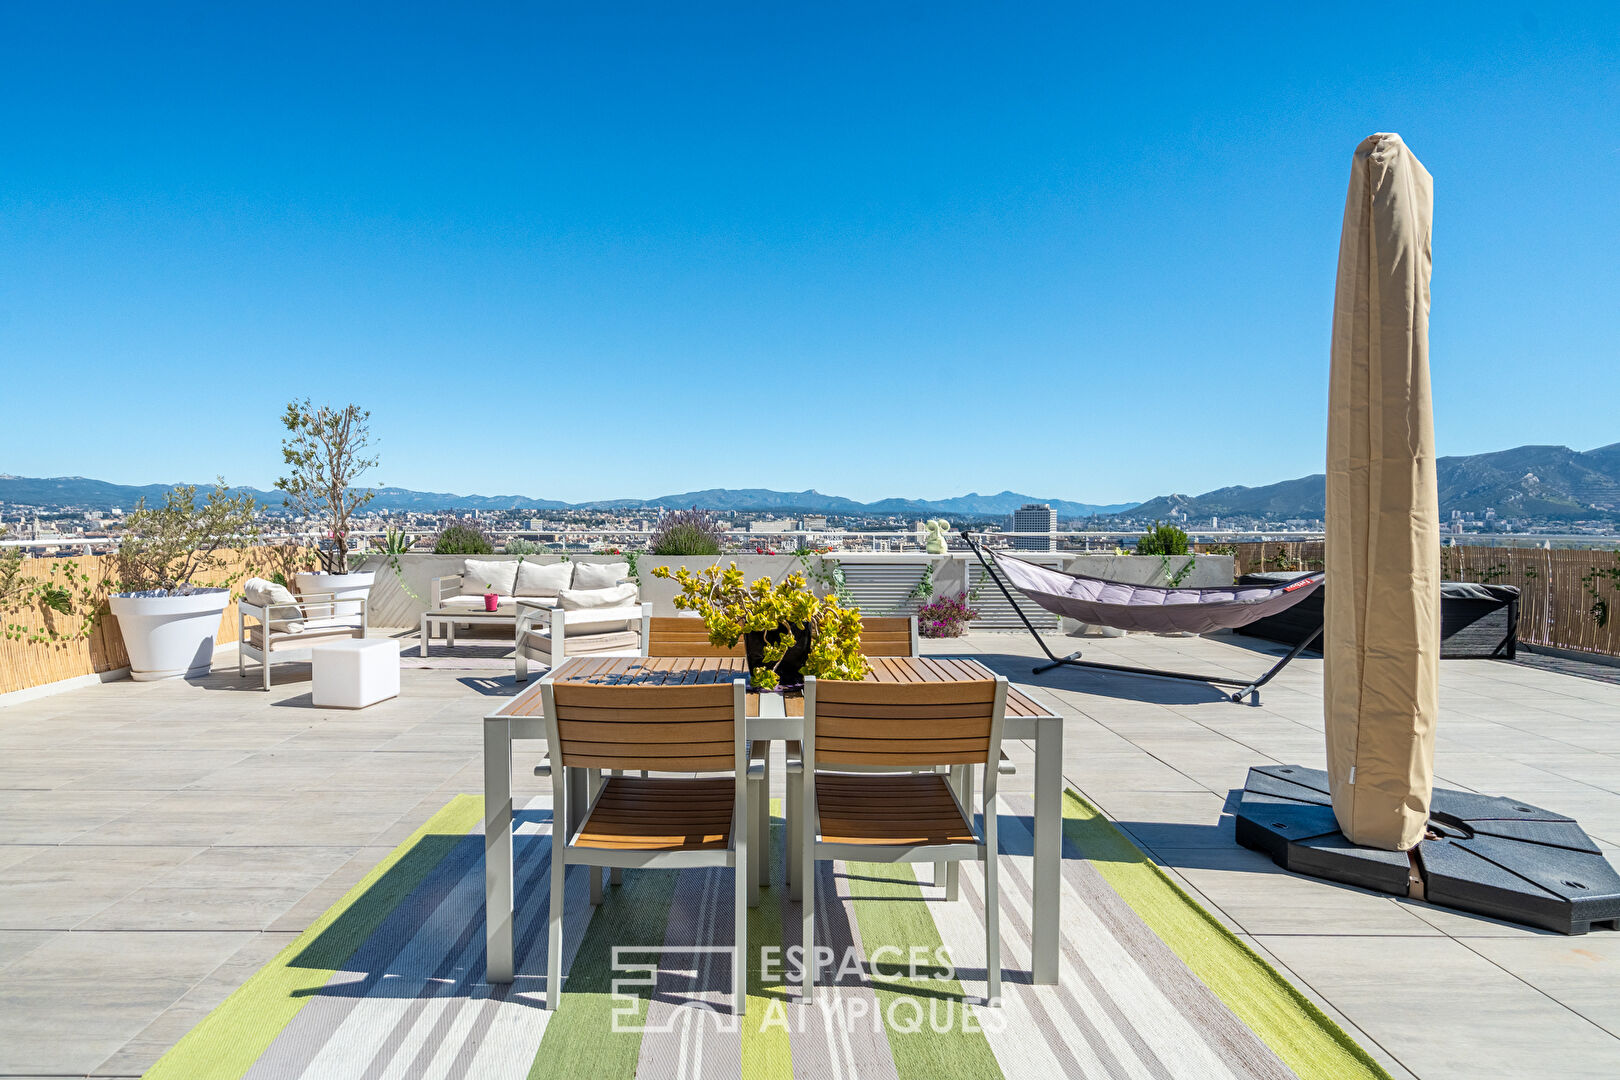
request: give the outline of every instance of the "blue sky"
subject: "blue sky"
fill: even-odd
[[[293,395],[369,406],[383,462],[376,481],[424,489],[578,499],[654,495],[712,486],[809,487],[862,499],[1012,490],[1099,503],[1270,482],[1323,467],[1328,341],[1337,242],[1352,149],[1369,132],[1399,131],[1436,177],[1432,357],[1440,453],[1473,453],[1537,441],[1591,448],[1620,438],[1620,4],[1356,4],[1344,15],[1265,6],[803,5],[162,6],[110,4],[0,6],[0,365],[9,384],[0,413],[0,472],[153,482],[212,478],[266,486],[277,476],[280,408]]]

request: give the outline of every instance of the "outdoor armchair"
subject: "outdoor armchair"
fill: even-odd
[[[556,669],[569,656],[647,656],[648,626],[651,617],[652,604],[632,604],[619,607],[572,610],[529,603],[526,598],[519,598],[515,620],[515,677],[517,682],[527,682],[530,659]]]
[[[294,593],[259,578],[244,583],[244,596],[238,605],[238,677],[245,677],[247,660],[260,664],[264,690],[271,689],[271,667],[277,663],[310,661],[311,647],[337,640],[367,636],[367,598],[343,598],[341,608],[333,604],[335,593]]]

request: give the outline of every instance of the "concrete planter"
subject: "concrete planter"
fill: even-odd
[[[372,569],[342,574],[335,574],[319,572],[299,572],[295,574],[295,587],[300,595],[312,593],[332,594],[339,600],[355,600],[368,598],[375,583],[376,573]],[[356,603],[337,603],[331,613],[336,616],[351,616],[360,614],[360,605]]]
[[[110,611],[117,619],[131,666],[131,676],[137,681],[152,681],[206,674],[211,665],[220,619],[232,596],[228,589],[203,589],[180,595],[156,591],[112,595],[109,599]]]

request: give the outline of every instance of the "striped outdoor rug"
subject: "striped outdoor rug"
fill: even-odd
[[[1060,986],[1028,985],[1031,879],[1028,799],[1002,803],[1004,1007],[983,1008],[982,878],[964,863],[960,901],[947,903],[905,865],[821,863],[819,939],[848,961],[808,1008],[784,982],[780,949],[798,943],[799,910],[777,880],[750,915],[749,1001],[740,1024],[730,1016],[729,973],[731,938],[729,870],[633,871],[593,910],[583,867],[570,872],[563,1008],[543,1009],[550,822],[543,801],[522,812],[515,847],[520,911],[517,982],[496,988],[484,982],[481,799],[460,795],[163,1057],[147,1076],[160,1078],[715,1077],[1099,1077],[1215,1080],[1383,1076],[1376,1064],[1277,975],[1186,898],[1090,806],[1071,794],[1067,812]]]

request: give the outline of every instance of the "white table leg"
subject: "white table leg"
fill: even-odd
[[[487,961],[487,980],[492,983],[511,983],[514,978],[514,890],[511,776],[512,754],[509,723],[504,720],[484,720],[485,864]]]
[[[1038,720],[1035,756],[1033,943],[1033,983],[1047,985],[1056,984],[1059,978],[1061,881],[1062,877],[1063,739],[1062,718],[1054,717]]]
[[[429,635],[429,618],[425,613],[421,618],[421,627],[419,651],[419,655],[423,658],[428,657]]]

